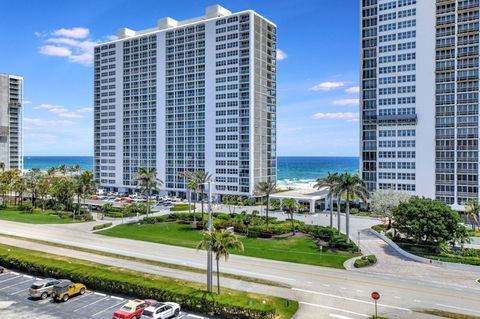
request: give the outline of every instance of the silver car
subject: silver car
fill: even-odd
[[[33,298],[38,298],[45,299],[52,294],[54,285],[60,282],[60,281],[55,279],[49,278],[41,280],[40,280],[32,284],[30,288],[29,289],[29,295]]]

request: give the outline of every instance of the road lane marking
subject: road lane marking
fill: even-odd
[[[330,313],[329,316],[330,317],[340,319],[352,319],[354,318],[349,317],[336,314],[334,314]]]
[[[75,312],[79,310],[83,309],[90,306],[102,301],[108,298],[109,297],[105,297],[103,298],[102,298],[94,302],[91,302],[85,305],[80,307],[73,310],[73,312]]]
[[[21,275],[17,272],[14,272],[12,271],[9,273],[16,275]]]
[[[106,311],[110,310],[110,309],[118,307],[120,305],[125,303],[125,301],[123,301],[119,303],[105,309],[92,315],[92,317],[93,317],[105,312]]]
[[[331,310],[338,311],[346,313],[363,317],[368,318],[369,318],[369,315],[367,315],[360,313],[355,312],[343,309],[333,307],[329,306],[322,305],[304,302],[299,302],[299,304],[302,304],[315,307]]]
[[[113,296],[110,297],[113,299],[120,300],[124,300],[124,298]]]
[[[420,303],[422,301],[417,299],[416,299],[412,300],[417,303]]]
[[[341,299],[365,304],[374,305],[374,302],[366,301],[347,297],[336,295],[318,292],[316,291],[307,290],[298,288],[290,288],[293,290],[308,293],[326,296],[329,297]],[[382,304],[378,303],[377,305],[382,307],[400,310],[411,312],[412,310],[405,308],[394,306]]]
[[[20,290],[16,292],[9,294],[10,295],[15,295],[22,292],[28,292],[28,290],[27,289],[24,289]]]
[[[204,319],[204,317],[199,316],[191,314],[189,314],[189,317],[191,317],[199,319]]]
[[[442,304],[438,304],[438,303],[435,305],[443,307],[451,308],[459,310],[469,311],[473,312],[480,313],[480,311],[471,309],[464,308],[452,306]]]
[[[20,285],[31,281],[32,280],[28,280],[15,284],[8,286],[7,286],[0,288],[0,290],[1,290],[12,287]]]
[[[18,279],[18,277],[10,277],[10,278],[0,281],[0,283],[1,283],[14,279]]]
[[[34,277],[27,275],[23,275],[23,277],[32,279]]]
[[[97,295],[105,297],[106,295],[106,294],[95,292],[93,293],[96,295]]]
[[[322,286],[329,287],[331,286],[328,284],[322,284]]]

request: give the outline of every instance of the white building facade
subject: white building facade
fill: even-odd
[[[462,205],[468,198],[478,198],[478,62],[479,0],[361,0],[361,94],[360,99],[361,147],[360,170],[370,190],[387,189],[403,190],[421,196],[442,200],[454,206]]]
[[[119,39],[95,46],[95,157],[95,178],[103,188],[115,191],[136,191],[134,176],[140,167],[156,168],[163,183],[162,190],[181,196],[185,194],[186,182],[181,173],[185,171],[207,171],[213,175],[214,193],[221,195],[229,194],[252,196],[257,182],[276,179],[276,25],[251,10],[233,13],[219,6],[207,7],[205,16],[183,21],[165,18],[159,20],[156,28],[140,31],[121,29],[118,34]]]
[[[23,104],[23,78],[19,76],[4,74],[0,74],[0,163],[5,163],[5,170],[14,169],[23,170],[23,147],[22,138]]]

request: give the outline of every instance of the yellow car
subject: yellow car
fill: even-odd
[[[57,301],[64,301],[64,302],[68,300],[73,296],[78,295],[83,295],[86,291],[86,286],[80,283],[74,283],[69,280],[62,280],[54,286],[53,289],[52,297]]]

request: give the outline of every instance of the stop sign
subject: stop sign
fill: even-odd
[[[380,294],[377,292],[372,292],[371,295],[372,299],[377,300],[381,299],[380,298]]]

